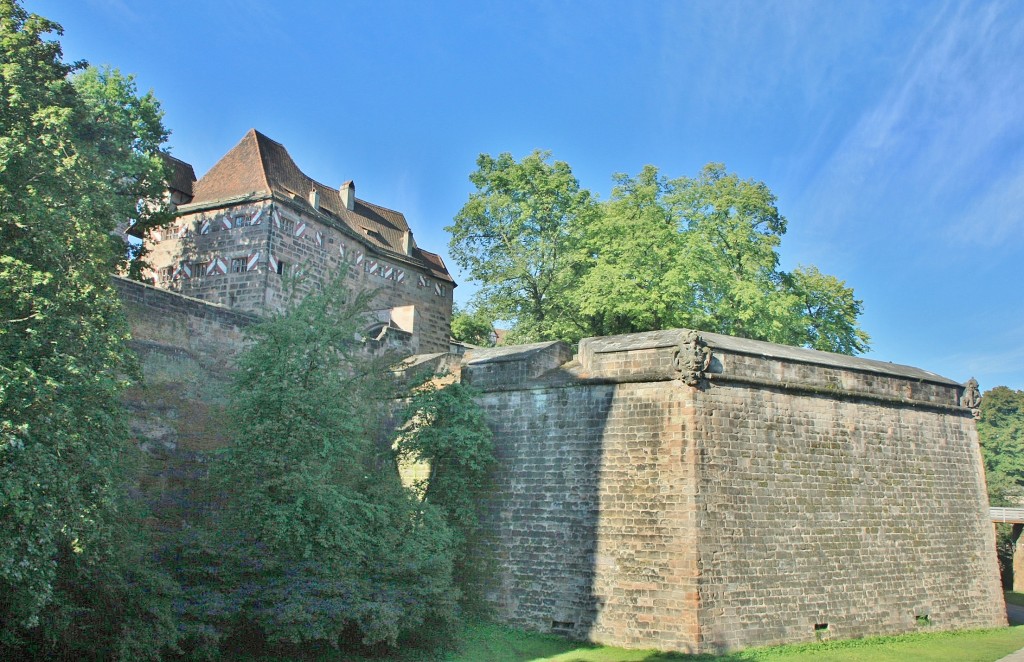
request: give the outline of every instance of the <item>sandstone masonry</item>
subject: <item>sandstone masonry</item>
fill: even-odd
[[[486,589],[500,617],[513,625],[616,645],[699,652],[781,643],[909,632],[926,625],[941,629],[1006,625],[975,425],[970,410],[960,406],[961,384],[916,368],[722,336],[677,330],[583,340],[574,360],[560,343],[472,351],[464,358],[462,378],[483,391],[480,398],[494,430],[500,461],[496,491],[488,501],[489,554],[494,560],[497,577]]]
[[[172,172],[169,195],[178,212],[173,225],[151,230],[140,236],[150,250],[151,275],[158,287],[241,311],[257,313],[282,310],[292,297],[303,297],[339,277],[352,291],[372,291],[377,323],[366,332],[374,338],[392,332],[404,337],[408,354],[448,351],[454,283],[439,255],[418,247],[403,213],[357,198],[352,180],[335,189],[317,182],[300,171],[284,147],[253,129],[197,182],[190,165],[168,157]]]

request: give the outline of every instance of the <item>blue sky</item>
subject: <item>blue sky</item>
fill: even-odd
[[[582,184],[607,199],[614,172],[635,173],[650,162],[670,176],[694,175],[709,160],[770,185],[790,226],[781,248],[784,268],[809,263],[846,281],[866,303],[862,326],[873,336],[871,358],[910,364],[962,381],[976,375],[984,390],[1000,384],[1024,388],[1024,3],[867,2],[351,2],[28,0],[25,7],[63,24],[65,56],[134,72],[141,89],[153,89],[164,106],[173,154],[193,164],[200,176],[253,126],[284,144],[305,173],[327,184],[354,179],[361,197],[405,212],[421,246],[441,252],[460,283],[456,299],[466,301],[474,289],[447,256],[446,226],[473,190],[467,179],[479,152],[524,155],[539,147],[570,163]]]

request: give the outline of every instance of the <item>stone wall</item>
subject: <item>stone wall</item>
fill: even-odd
[[[132,335],[130,346],[139,359],[143,380],[126,391],[124,398],[132,431],[147,456],[140,477],[140,496],[147,501],[156,528],[179,528],[183,522],[195,519],[208,500],[198,495],[204,490],[210,451],[224,446],[228,438],[223,412],[227,401],[231,371],[238,354],[245,347],[244,329],[258,320],[256,316],[125,279],[116,277],[112,279],[130,324]]]
[[[473,351],[462,358],[461,377],[477,389],[495,435],[500,464],[485,520],[490,535],[484,549],[496,573],[485,591],[501,619],[518,626],[623,646],[699,652],[796,641],[949,628],[996,626],[1005,622],[977,438],[971,411],[959,406],[960,384],[915,368],[709,334],[667,331],[583,340],[576,358],[561,342]],[[159,526],[177,526],[194,516],[209,451],[227,441],[222,414],[233,364],[253,315],[122,279],[114,279],[127,313],[146,380],[126,394],[133,428],[150,456],[142,482]],[[420,359],[426,364],[445,359],[439,354]]]
[[[959,406],[960,384],[915,368],[709,334],[668,331],[582,341],[578,358],[538,374],[527,366],[562,363],[566,348],[553,345],[524,347],[516,370],[516,348],[470,351],[462,366],[462,377],[484,391],[480,398],[493,427],[501,465],[486,521],[498,577],[486,590],[500,617],[511,624],[617,645],[699,652],[796,641],[914,631],[925,626],[942,629],[1006,625],[977,438],[971,412]]]
[[[133,343],[139,348],[163,346],[167,352],[176,348],[213,368],[226,369],[244,346],[244,329],[260,319],[255,315],[161,289],[119,277],[113,277],[113,284],[122,303],[132,331]]]

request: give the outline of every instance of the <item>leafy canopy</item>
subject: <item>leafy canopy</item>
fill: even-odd
[[[514,336],[519,339],[554,340],[574,332],[573,314],[567,294],[574,284],[574,262],[582,228],[598,211],[589,192],[580,187],[568,164],[551,160],[548,153],[536,151],[518,162],[507,152],[495,158],[482,153],[477,160],[477,170],[469,176],[477,189],[446,230],[451,233],[450,250],[456,262],[481,284],[480,309],[491,319],[515,321]]]
[[[159,105],[151,95],[138,96],[133,80],[113,70],[88,69],[63,62],[60,45],[46,36],[61,33],[59,25],[27,12],[11,0],[0,0],[0,331],[0,645],[54,654],[54,645],[70,656],[76,649],[93,655],[145,657],[174,640],[160,578],[149,570],[143,555],[146,545],[126,495],[136,449],[127,428],[119,396],[126,379],[137,372],[125,345],[129,333],[109,277],[124,260],[124,244],[111,235],[117,224],[159,208],[162,177],[158,148],[166,136]],[[121,605],[114,611],[100,608],[107,602]]]
[[[456,304],[453,308],[451,324],[451,337],[456,340],[479,346],[491,346],[495,345],[494,336],[495,332],[493,322],[486,313],[481,310],[473,308],[467,309],[461,309]]]
[[[650,165],[635,176],[617,174],[611,198],[600,205],[580,186],[565,163],[547,164],[548,154],[536,152],[517,163],[506,153],[495,159],[483,154],[470,178],[477,187],[450,229],[452,258],[482,285],[474,303],[514,323],[513,336],[522,342],[557,338],[574,342],[587,335],[604,335],[679,327],[685,327],[851,354],[867,350],[869,337],[857,324],[863,305],[845,283],[810,266],[788,273],[780,270],[778,250],[788,222],[778,211],[775,196],[764,183],[741,179],[718,164],[708,164],[696,178],[668,179]],[[575,202],[559,206],[546,202],[554,172],[564,191],[573,192],[556,198]],[[557,208],[557,214],[540,213]]]
[[[219,515],[206,532],[181,544],[180,580],[185,588],[181,617],[191,652],[218,651],[239,627],[251,629],[270,646],[329,645],[394,646],[402,637],[448,628],[454,621],[458,592],[452,580],[454,535],[440,508],[422,502],[401,485],[383,422],[397,392],[390,367],[394,358],[368,353],[359,333],[370,325],[367,315],[368,294],[349,294],[341,280],[297,303],[288,313],[269,318],[250,329],[251,346],[239,359],[229,408],[234,438],[213,465],[213,478],[220,494]]]
[[[1013,505],[1016,499],[1024,495],[1024,391],[1013,390],[1004,386],[998,386],[984,393],[980,405],[980,418],[977,425],[980,444],[986,472],[990,501],[992,505]]]

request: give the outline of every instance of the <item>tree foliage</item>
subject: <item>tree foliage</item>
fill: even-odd
[[[404,422],[394,444],[399,461],[422,463],[429,466],[429,474],[412,486],[422,501],[439,506],[462,540],[472,537],[479,525],[478,494],[486,486],[488,473],[495,461],[492,434],[485,421],[483,412],[473,399],[474,391],[460,381],[442,386],[427,383],[414,393],[403,417]]]
[[[87,650],[89,655],[145,657],[174,641],[165,598],[171,590],[149,564],[126,490],[136,449],[128,432],[118,394],[135,368],[124,344],[129,334],[109,277],[123,259],[123,244],[110,235],[119,221],[146,214],[146,201],[158,206],[162,178],[157,150],[166,136],[158,103],[149,95],[138,97],[132,79],[110,70],[85,69],[63,62],[59,43],[45,38],[61,31],[55,23],[28,13],[11,0],[0,0],[0,645],[41,656]],[[106,602],[116,603],[119,609],[102,609]]]
[[[1024,495],[1024,391],[1016,391],[1004,386],[998,386],[984,393],[980,405],[981,412],[977,427],[986,474],[989,494],[991,504],[1000,506],[1015,505],[1015,500]]]
[[[286,314],[270,318],[250,330],[251,347],[240,357],[230,406],[234,439],[214,465],[214,479],[222,496],[221,512],[208,533],[182,543],[180,567],[186,592],[182,614],[192,650],[214,652],[248,627],[251,640],[281,646],[317,644],[333,646],[394,645],[400,638],[453,623],[457,595],[452,578],[453,536],[440,510],[417,499],[401,485],[382,425],[395,392],[390,369],[391,357],[372,358],[366,351],[359,334],[367,325],[367,294],[351,295],[340,282],[304,299]]]
[[[507,152],[495,158],[482,153],[477,160],[477,169],[469,178],[477,188],[446,230],[452,234],[450,248],[453,258],[481,285],[480,308],[492,319],[516,321],[515,336],[521,339],[550,340],[572,333],[574,317],[567,294],[574,285],[574,264],[582,227],[595,215],[597,208],[589,192],[580,187],[568,164],[560,161],[551,162],[549,153],[536,151],[518,162]]]
[[[483,347],[494,345],[494,335],[493,320],[481,310],[476,308],[464,309],[454,306],[451,324],[451,335],[455,340]]]
[[[806,266],[789,273],[780,270],[778,249],[788,224],[777,208],[776,197],[764,183],[741,179],[718,164],[708,164],[696,178],[668,179],[650,165],[635,176],[616,175],[611,199],[597,206],[573,178],[571,182],[586,206],[565,206],[549,242],[558,245],[559,266],[539,259],[527,269],[534,281],[551,280],[561,286],[546,290],[548,305],[542,333],[532,316],[521,316],[529,308],[528,289],[507,288],[507,270],[494,267],[509,255],[535,253],[533,235],[518,226],[500,222],[497,215],[484,210],[508,209],[507,200],[528,200],[535,194],[530,178],[537,176],[537,169],[521,167],[503,154],[501,172],[515,172],[516,176],[503,178],[500,194],[489,184],[494,162],[484,155],[471,179],[479,188],[454,221],[451,246],[454,259],[483,285],[476,301],[483,309],[500,309],[513,323],[518,340],[562,339],[574,342],[586,335],[603,335],[679,327],[685,327],[851,354],[868,350],[868,335],[857,326],[863,305],[842,281]],[[502,236],[501,246],[480,244],[476,237]],[[538,153],[524,159],[524,165]]]

